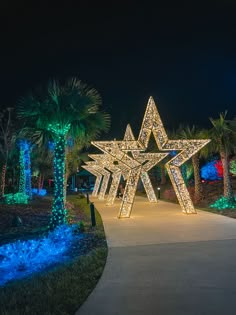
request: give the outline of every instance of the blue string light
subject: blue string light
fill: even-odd
[[[63,262],[69,259],[68,251],[70,250],[72,244],[82,239],[83,235],[79,233],[75,234],[76,225],[61,225],[51,232],[48,233],[47,237],[40,238],[35,240],[19,241],[1,246],[0,249],[0,285],[3,285],[9,281],[26,277],[36,272],[41,271],[47,267],[57,262]]]

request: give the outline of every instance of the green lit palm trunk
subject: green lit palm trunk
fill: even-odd
[[[199,154],[195,154],[192,158],[193,169],[194,173],[194,202],[196,203],[200,202],[203,198],[203,191],[200,174],[199,161]]]
[[[52,212],[52,216],[51,220],[50,225],[51,228],[55,228],[57,226],[62,224],[67,223],[65,204],[64,194],[65,178],[65,137],[63,136],[58,136],[58,138],[56,142],[55,141],[54,158],[54,196]]]
[[[230,202],[234,202],[234,197],[231,180],[230,176],[229,167],[228,155],[223,151],[221,151],[220,154],[221,159],[223,168],[223,175],[224,193],[224,197],[228,199]]]

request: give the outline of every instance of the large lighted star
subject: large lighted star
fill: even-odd
[[[154,101],[152,97],[150,97],[147,106],[142,125],[138,139],[141,145],[147,148],[151,133],[153,133],[156,142],[159,150],[170,151],[181,151],[169,161],[165,165],[177,196],[179,202],[182,208],[183,212],[188,213],[196,213],[191,199],[189,193],[185,184],[179,167],[183,164],[194,155],[208,143],[210,142],[210,139],[194,140],[169,140],[165,130],[161,119]]]
[[[139,178],[140,176],[144,183],[145,187],[149,187],[149,189],[153,191],[153,194],[149,193],[148,197],[154,199],[153,195],[155,196],[150,180],[148,176],[144,180],[144,175],[147,175],[147,170],[151,169],[151,162],[154,166],[168,154],[164,153],[143,154],[139,152],[144,150],[144,146],[138,141],[134,140],[133,134],[127,132],[124,141],[95,141],[91,143],[98,148],[106,154],[110,154],[113,158],[115,163],[118,165],[123,165],[128,168],[128,172],[127,181],[125,188],[124,194],[122,200],[120,210],[118,217],[121,218],[130,217]],[[129,156],[126,152],[132,152],[133,157]],[[148,162],[144,165],[148,166],[144,166],[143,162]],[[131,132],[130,126],[128,127]]]

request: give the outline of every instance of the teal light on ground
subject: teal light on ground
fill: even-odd
[[[230,172],[235,175],[236,175],[236,160],[232,160],[230,163]]]
[[[6,194],[4,196],[6,204],[28,204],[28,197],[25,193],[21,193],[20,192],[13,194],[14,193]]]
[[[217,200],[212,204],[210,206],[211,208],[215,208],[219,210],[230,209],[236,209],[236,199],[234,196],[234,201],[228,199],[224,197],[221,197],[221,198]]]

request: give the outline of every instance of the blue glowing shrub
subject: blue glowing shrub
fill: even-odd
[[[220,180],[222,177],[219,176],[219,174],[218,170],[216,166],[218,161],[217,160],[214,160],[210,161],[202,167],[200,171],[201,175],[201,178],[212,181],[215,180]]]
[[[32,194],[35,195],[39,196],[43,196],[47,195],[47,190],[45,189],[41,189],[33,188],[32,190]]]
[[[20,192],[13,194],[14,193],[6,194],[4,196],[6,205],[7,204],[28,204],[28,195],[24,194],[26,193],[21,193]]]
[[[60,261],[61,262],[68,260],[69,258],[67,254],[73,242],[76,242],[83,237],[81,234],[75,234],[74,232],[76,228],[75,226],[61,225],[51,232],[45,237],[35,240],[19,241],[1,246],[0,249],[0,285],[3,285],[10,280],[23,278],[35,272],[40,271],[53,264]]]

